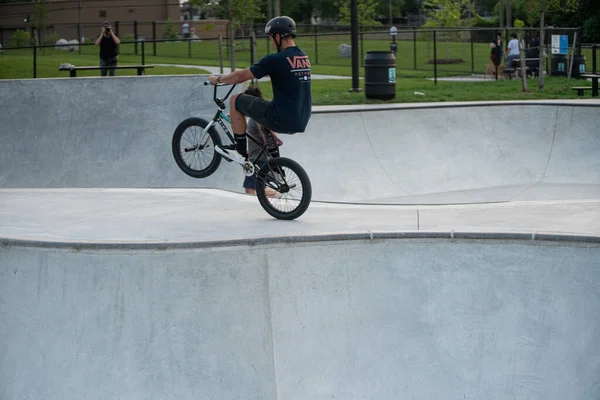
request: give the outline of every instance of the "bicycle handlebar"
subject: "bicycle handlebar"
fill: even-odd
[[[228,92],[223,99],[221,99],[217,98],[217,88],[220,86],[226,86],[230,84],[220,84],[213,85],[211,81],[207,80],[208,81],[204,81],[204,86],[213,86],[214,88],[213,100],[219,105],[219,107],[223,108],[223,101],[227,99],[229,97],[236,85],[237,84],[231,84],[231,88]]]

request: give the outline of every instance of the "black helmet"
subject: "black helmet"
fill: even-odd
[[[293,19],[289,17],[285,16],[280,16],[272,19],[268,22],[265,28],[265,32],[269,35],[273,35],[279,33],[283,37],[290,36],[295,39],[296,35],[296,25]]]

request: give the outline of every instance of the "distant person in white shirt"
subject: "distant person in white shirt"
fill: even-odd
[[[519,42],[517,38],[517,34],[515,33],[510,34],[512,38],[509,42],[507,46],[507,68],[513,69],[515,67],[513,63],[513,60],[519,59],[520,55],[519,50]]]

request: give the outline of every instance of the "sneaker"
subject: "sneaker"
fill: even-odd
[[[215,151],[225,157],[226,161],[234,161],[241,164],[245,162],[245,157],[238,153],[235,144],[229,145],[215,145]]]

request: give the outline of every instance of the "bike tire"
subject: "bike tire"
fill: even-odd
[[[260,204],[267,213],[277,219],[288,220],[293,220],[303,215],[308,208],[312,197],[312,189],[310,179],[304,169],[296,161],[283,157],[272,158],[258,173],[256,181],[256,194]],[[300,184],[302,192],[299,198],[291,197],[297,192],[298,184]],[[278,194],[269,196],[267,193],[267,188]],[[285,206],[283,210],[279,207],[280,201]],[[274,171],[280,174],[275,178]],[[272,180],[278,180],[280,183],[273,183]],[[285,187],[287,184],[287,191]]]
[[[172,152],[175,160],[179,168],[186,174],[194,178],[204,178],[209,176],[217,170],[221,162],[222,156],[214,151],[214,146],[222,144],[220,137],[214,126],[207,131],[204,129],[209,122],[201,118],[192,117],[182,121],[175,129],[172,139]],[[194,140],[184,139],[190,143],[182,150],[182,138],[188,128],[199,127],[200,136],[194,135]],[[207,156],[211,157],[206,166],[202,166],[197,167],[188,163],[190,158],[194,158],[199,161],[203,156],[198,155],[198,151],[205,151]],[[182,151],[187,152],[193,151],[195,154],[190,157],[185,157]],[[191,150],[195,146],[202,146],[202,148],[198,148]],[[212,142],[209,145],[208,138]],[[198,143],[194,143],[197,138]]]

